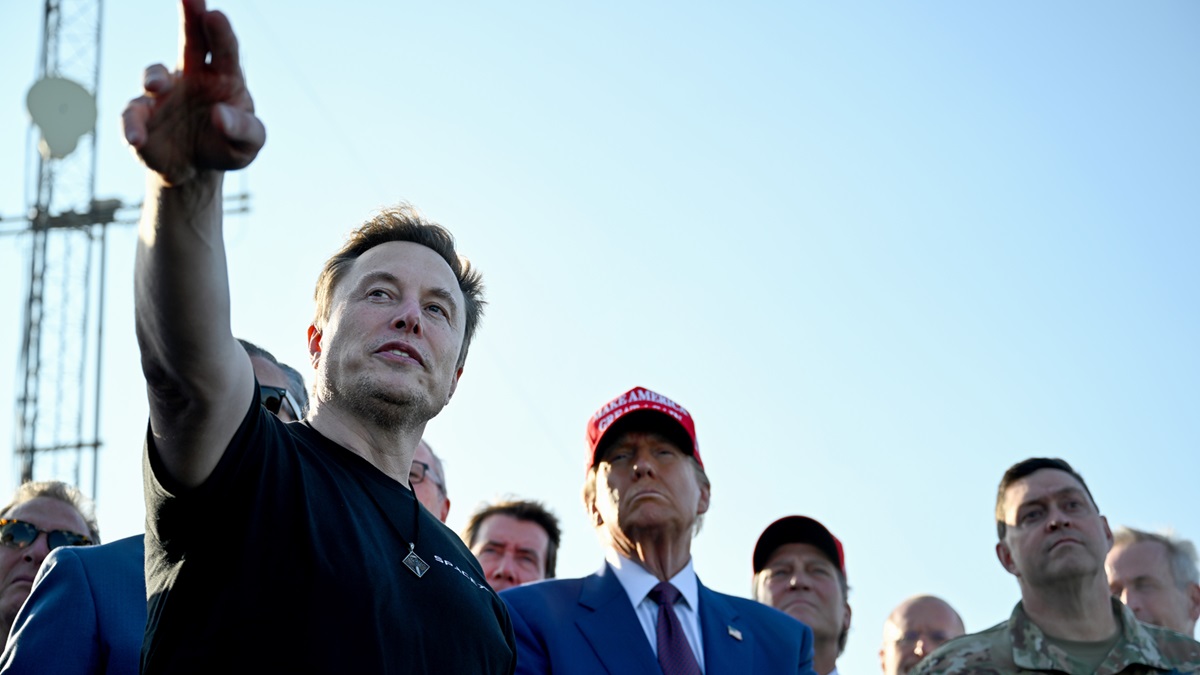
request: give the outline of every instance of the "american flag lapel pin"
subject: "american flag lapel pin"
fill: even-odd
[[[730,636],[739,641],[742,641],[743,637],[741,631],[731,626],[726,627]]]

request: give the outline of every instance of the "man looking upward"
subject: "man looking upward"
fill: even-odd
[[[1062,459],[1031,458],[1011,466],[1002,478],[997,492],[995,514],[999,541],[994,549],[1000,562],[1018,581],[1021,597],[1008,620],[982,632],[959,637],[938,648],[915,667],[912,674],[1052,672],[1145,675],[1162,671],[1194,672],[1200,668],[1200,644],[1177,633],[1144,624],[1109,593],[1103,560],[1112,544],[1112,534],[1082,476]]]
[[[807,626],[776,610],[753,601],[717,593],[703,586],[695,573],[690,548],[702,515],[708,511],[712,487],[700,458],[693,418],[683,406],[653,391],[638,386],[604,405],[591,419],[587,427],[586,474],[582,501],[606,551],[604,566],[597,573],[581,579],[553,580],[511,588],[500,594],[511,609],[518,646],[518,673],[527,674],[569,673],[573,675],[724,675],[728,673],[812,674],[813,636]]]

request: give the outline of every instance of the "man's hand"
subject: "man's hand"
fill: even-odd
[[[254,106],[239,65],[238,43],[227,17],[219,11],[207,11],[204,0],[181,0],[183,30],[180,61],[176,71],[170,72],[159,63],[145,70],[143,95],[131,101],[122,114],[124,136],[146,166],[158,174],[167,186],[178,186],[192,179],[200,172],[237,170],[250,164],[265,142],[265,127],[254,114]]]

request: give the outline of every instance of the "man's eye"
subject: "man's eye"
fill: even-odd
[[[436,313],[445,315],[446,311],[441,306],[437,305],[429,305],[426,310]]]
[[[1042,509],[1038,508],[1039,509],[1029,509],[1019,516],[1018,522],[1022,524],[1032,523],[1040,519],[1043,513]]]
[[[776,579],[784,577],[790,575],[790,570],[782,568],[778,568],[769,570],[768,579]]]

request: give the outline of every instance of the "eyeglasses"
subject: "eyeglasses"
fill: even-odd
[[[0,519],[0,544],[10,548],[23,549],[32,545],[41,533],[46,533],[48,549],[53,549],[63,546],[86,546],[94,544],[88,536],[67,530],[41,530],[35,525],[25,521],[10,519]]]
[[[433,483],[444,493],[444,488],[441,482],[437,480],[435,471],[434,473],[429,464],[417,460],[413,460],[409,475],[409,480],[411,485],[415,485],[424,481],[428,476]]]
[[[931,644],[938,646],[950,640],[950,635],[944,631],[933,631],[928,633],[917,631],[907,631],[895,640],[896,644],[902,647],[914,647],[919,640]]]
[[[295,420],[303,419],[300,413],[301,407],[289,391],[284,388],[260,384],[260,402],[268,411],[278,416],[284,403],[288,404],[290,416]]]

